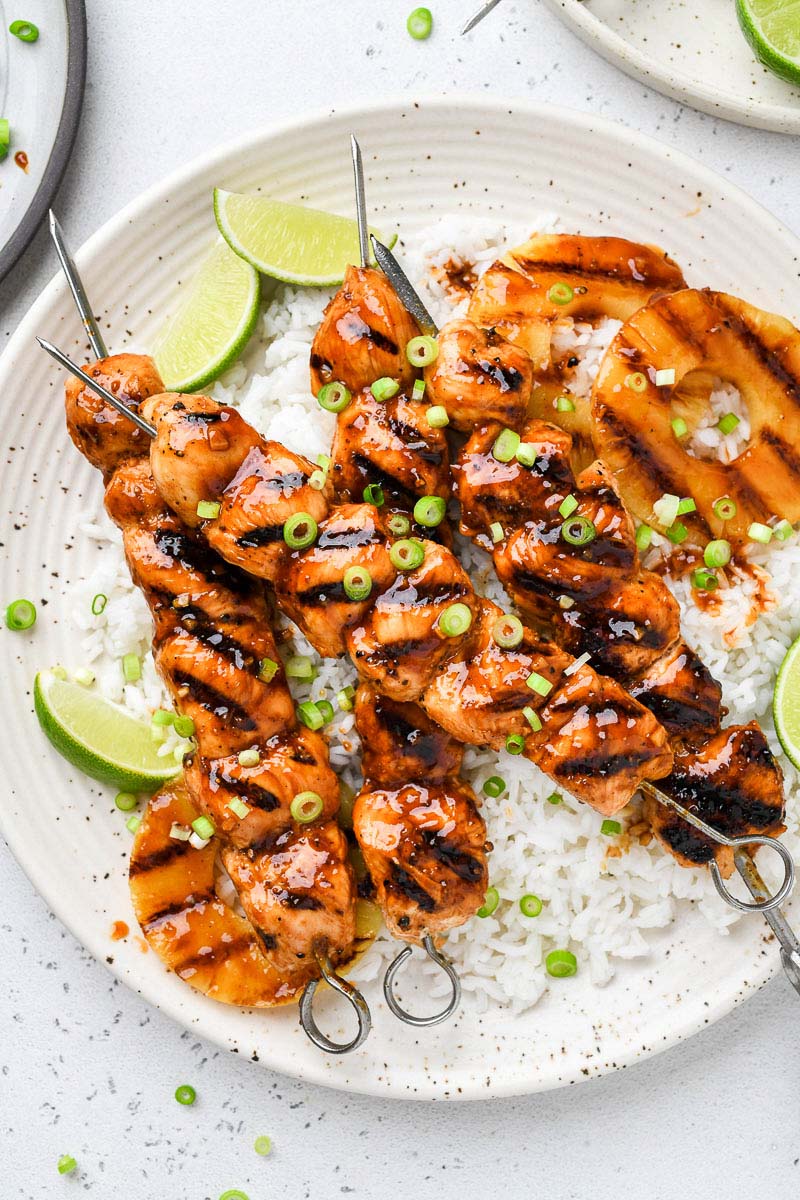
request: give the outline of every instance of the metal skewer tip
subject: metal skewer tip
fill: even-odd
[[[362,154],[360,147],[355,135],[351,134],[351,149],[355,187],[356,207],[361,266],[366,269],[370,264],[369,234],[367,216]]]
[[[500,0],[488,0],[488,2],[483,4],[481,8],[466,22],[461,31],[462,36],[468,33],[480,23],[500,2]]]
[[[110,405],[118,412],[129,419],[143,432],[152,438],[156,437],[157,431],[155,427],[138,413],[134,408],[130,407],[122,400],[106,389],[69,358],[66,354],[47,340],[37,337],[38,344],[65,369]]]
[[[73,259],[67,247],[61,227],[54,212],[49,209],[49,226],[52,240],[64,274],[78,310],[95,356],[98,359],[108,357],[108,352],[96,319],[93,313],[81,279]]]
[[[371,241],[376,261],[389,280],[402,304],[415,319],[424,332],[434,336],[438,331],[435,322],[391,250],[372,235]]]

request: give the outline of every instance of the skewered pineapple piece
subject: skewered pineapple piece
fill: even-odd
[[[604,357],[593,391],[592,409],[596,442],[606,463],[614,471],[626,506],[643,521],[653,521],[653,505],[665,493],[693,497],[698,511],[682,518],[697,540],[723,535],[730,540],[744,539],[752,522],[765,523],[775,516],[795,522],[800,516],[800,333],[787,319],[762,311],[731,295],[689,289],[664,297],[635,313],[617,334]],[[694,457],[672,430],[672,419],[687,412],[686,394],[696,402],[699,382],[715,376],[734,383],[747,407],[751,432],[746,449],[730,463]],[[724,496],[736,501],[736,515],[723,522],[713,509],[716,501]],[[656,384],[656,372],[674,372],[674,383]]]

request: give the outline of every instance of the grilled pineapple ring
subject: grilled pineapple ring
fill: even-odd
[[[693,497],[698,512],[682,519],[701,541],[724,532],[728,539],[745,539],[749,525],[777,516],[795,522],[800,515],[800,332],[786,319],[760,310],[731,295],[688,289],[660,299],[633,315],[613,340],[603,360],[593,389],[592,412],[596,450],[614,472],[626,506],[641,520],[651,521],[653,505],[664,493]],[[689,453],[670,427],[676,398],[680,404],[681,381],[692,373],[692,378],[717,376],[736,385],[749,411],[751,438],[745,450],[731,463],[702,460]],[[736,500],[737,514],[723,525],[713,510],[714,501],[726,496]],[[656,387],[655,371],[675,369],[675,385]],[[629,387],[633,375],[640,390]]]
[[[553,348],[554,333],[565,318],[595,324],[605,317],[624,321],[655,296],[686,287],[681,270],[661,249],[615,237],[596,237],[567,234],[537,234],[524,244],[512,250],[484,274],[474,290],[467,316],[482,328],[494,328],[505,339],[525,349],[532,358],[535,372],[530,415],[559,425],[572,435],[580,469],[593,459],[590,399],[573,396],[574,411],[559,411],[554,407],[557,397],[568,389],[571,375],[568,355],[559,355]]]

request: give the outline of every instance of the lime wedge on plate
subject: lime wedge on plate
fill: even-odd
[[[360,262],[357,223],[353,220],[303,206],[285,203],[260,196],[232,193],[215,188],[214,209],[219,231],[233,250],[261,273],[284,282],[308,286],[329,286],[342,282],[346,266]],[[381,241],[385,240],[378,231],[370,229]]]
[[[232,253],[225,241],[219,240],[183,294],[180,305],[157,336],[152,353],[167,390],[176,391],[195,391],[213,381],[238,358],[253,331],[259,312],[260,284],[258,273],[237,254]]]
[[[736,0],[736,11],[742,29],[758,60],[772,72],[793,84],[800,85],[800,0]]]
[[[37,673],[34,685],[34,707],[43,731],[59,753],[84,774],[125,791],[152,793],[181,769],[171,760],[157,757],[157,746],[152,737],[149,724],[136,719],[126,710],[76,683],[61,679],[47,670]]]
[[[800,769],[800,638],[798,638],[789,649],[780,668],[777,678],[773,700],[773,711],[777,735],[786,754],[793,764]]]

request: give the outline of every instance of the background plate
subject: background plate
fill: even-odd
[[[451,1099],[529,1092],[600,1074],[661,1049],[723,1015],[779,968],[762,919],[742,921],[731,936],[720,939],[691,908],[655,941],[650,959],[621,965],[614,981],[600,992],[584,976],[558,982],[537,1008],[521,1018],[498,1009],[483,1017],[467,1012],[447,1025],[416,1033],[392,1019],[373,988],[369,993],[376,1025],[364,1050],[339,1060],[321,1054],[307,1042],[292,1011],[269,1015],[227,1009],[196,995],[131,940],[110,943],[111,921],[132,919],[125,879],[130,839],[107,791],[74,773],[47,745],[32,713],[31,684],[36,668],[58,661],[79,665],[61,599],[68,583],[89,571],[96,549],[74,531],[101,506],[101,479],[75,451],[64,432],[61,379],[50,359],[34,346],[37,332],[79,355],[84,347],[67,289],[56,276],[21,324],[0,361],[0,394],[6,396],[0,541],[5,597],[28,596],[44,607],[32,636],[0,631],[0,670],[8,698],[0,731],[0,825],[15,855],[55,912],[100,961],[113,957],[114,974],[188,1028],[285,1073],[343,1089]],[[187,277],[214,236],[211,195],[214,184],[233,190],[261,189],[274,196],[349,213],[352,205],[348,136],[354,129],[364,150],[371,214],[384,229],[411,227],[453,210],[500,211],[517,224],[542,209],[559,211],[569,228],[659,242],[679,260],[691,281],[741,293],[753,302],[796,317],[799,242],[745,195],[688,158],[622,128],[572,112],[466,97],[386,102],[366,110],[328,114],[253,134],[189,165],[124,209],[90,240],[77,257],[114,349],[148,346],[179,280]]]
[[[688,3],[684,0],[545,0],[548,4],[585,42],[623,70],[661,92],[709,114],[764,129],[782,132],[800,132],[800,92],[770,73],[755,58],[738,25],[733,0],[704,0],[700,3]]]

